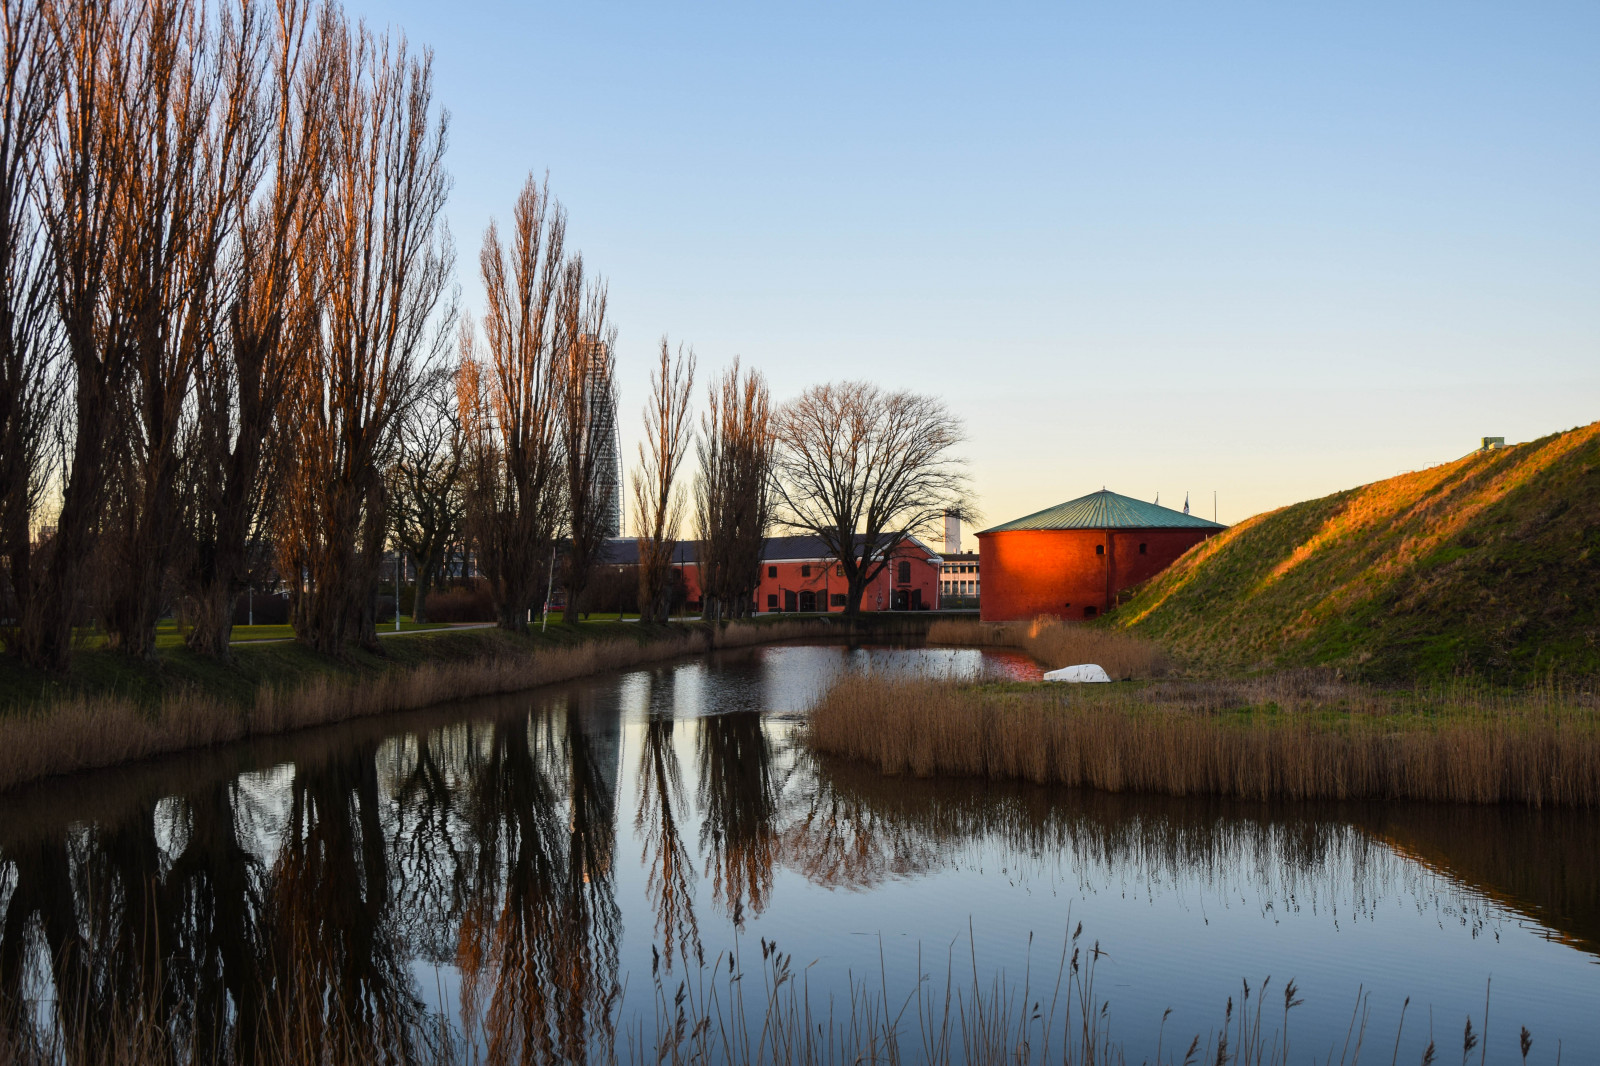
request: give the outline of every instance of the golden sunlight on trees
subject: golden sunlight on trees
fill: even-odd
[[[633,486],[639,574],[638,604],[641,621],[665,619],[669,605],[671,567],[685,506],[677,479],[691,439],[691,406],[696,363],[694,353],[681,347],[673,359],[667,338],[662,336],[658,368],[652,372],[650,398],[644,410],[644,439],[639,446],[639,465],[635,472]]]
[[[326,199],[310,254],[320,283],[322,323],[297,367],[287,401],[292,453],[277,533],[278,566],[289,586],[292,619],[300,639],[320,651],[339,653],[349,642],[376,647],[373,590],[389,528],[384,472],[397,455],[400,423],[430,363],[442,354],[448,334],[440,307],[453,265],[441,218],[450,183],[443,164],[447,120],[433,111],[431,57],[349,24],[339,13],[325,8],[319,32],[328,51],[332,83],[328,113],[330,143]]]
[[[702,417],[702,433],[697,445],[700,470],[696,488],[696,505],[699,536],[699,567],[705,618],[715,620],[747,617],[752,611],[770,513],[774,438],[769,389],[764,378],[754,370],[742,373],[738,359],[708,391],[708,410]]]
[[[864,588],[884,569],[898,545],[921,529],[931,528],[945,512],[966,514],[968,485],[964,461],[953,454],[964,438],[960,421],[937,399],[904,392],[886,392],[864,381],[814,386],[776,412],[775,480],[779,520],[790,528],[819,537],[828,555],[838,561],[847,582],[847,613],[859,614]]]
[[[560,411],[563,363],[579,313],[574,309],[582,294],[581,267],[565,256],[565,212],[530,175],[514,207],[511,249],[503,249],[497,227],[492,221],[485,234],[479,263],[488,300],[483,323],[486,353],[480,357],[474,329],[468,324],[462,328],[460,387],[461,418],[468,443],[467,523],[494,600],[500,627],[513,631],[524,630],[528,614],[543,595],[565,509]]]

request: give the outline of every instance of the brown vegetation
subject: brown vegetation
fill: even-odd
[[[710,620],[747,617],[751,611],[770,517],[774,432],[769,389],[764,377],[753,369],[742,374],[738,359],[708,391],[708,408],[702,419],[702,434],[697,446],[700,470],[696,488],[697,521],[699,532],[699,569],[704,617]]]
[[[1082,664],[1099,664],[1112,677],[1121,680],[1160,677],[1169,671],[1171,662],[1159,644],[1126,632],[1072,622],[1044,619],[1026,623],[984,623],[976,621],[947,619],[934,622],[928,632],[928,643],[975,647],[1002,646],[1019,648],[1050,670]]]
[[[0,716],[0,791],[49,776],[79,772],[173,752],[389,712],[420,708],[454,699],[510,692],[721,647],[739,647],[818,635],[816,626],[796,622],[691,630],[642,643],[627,639],[594,639],[578,645],[532,652],[517,644],[493,643],[480,655],[462,661],[429,663],[407,670],[395,669],[356,681],[340,676],[319,676],[292,688],[264,687],[246,708],[206,694],[184,692],[163,698],[155,708],[121,696],[74,696],[44,708]]]
[[[665,617],[670,605],[672,563],[685,507],[677,479],[692,435],[690,415],[696,364],[694,351],[680,348],[674,361],[666,336],[662,336],[659,367],[651,374],[651,398],[645,409],[644,440],[639,443],[639,465],[634,475],[634,502],[638,552],[637,575],[637,606],[642,621],[654,621]]]
[[[531,611],[545,596],[564,507],[559,424],[560,362],[571,339],[568,333],[582,286],[581,273],[565,253],[566,215],[558,203],[529,176],[513,209],[512,249],[504,251],[495,222],[486,229],[479,261],[488,302],[483,323],[487,358],[478,357],[475,330],[463,325],[459,390],[462,420],[469,444],[467,525],[494,598],[501,628],[521,632]]]
[[[1250,798],[1417,800],[1592,807],[1600,804],[1600,704],[1590,695],[1545,688],[1510,696],[1464,687],[1394,694],[1351,685],[1317,674],[1293,674],[1260,680],[1225,683],[1174,681],[1145,685],[1023,689],[854,677],[839,682],[812,711],[807,740],[819,752],[866,761],[883,773],[1008,778],[1109,790]]]

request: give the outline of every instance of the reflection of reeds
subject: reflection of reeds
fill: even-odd
[[[819,752],[860,759],[888,774],[971,776],[1167,794],[1307,799],[1370,798],[1592,807],[1600,803],[1600,720],[1591,702],[1543,689],[1509,697],[1471,689],[1393,694],[1292,676],[1253,682],[1023,690],[862,676],[842,678],[812,710],[806,737]]]
[[[940,620],[929,626],[928,643],[970,646],[1003,646],[1019,648],[1049,669],[1091,663],[1102,666],[1112,677],[1122,679],[1159,677],[1168,671],[1171,663],[1158,644],[1126,632],[1077,623],[1041,619],[1031,622],[1003,623],[984,623],[966,620]]]
[[[48,776],[94,769],[162,754],[471,697],[506,693],[703,651],[709,646],[738,647],[819,635],[818,627],[802,623],[732,625],[648,642],[599,638],[574,646],[541,650],[501,649],[462,661],[430,662],[408,669],[394,669],[353,682],[345,676],[321,675],[293,688],[263,687],[245,710],[209,695],[189,691],[167,696],[154,709],[134,699],[117,696],[79,696],[64,699],[43,711],[0,713],[0,792]]]

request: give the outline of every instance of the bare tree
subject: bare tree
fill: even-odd
[[[565,507],[559,416],[562,371],[581,294],[581,275],[572,269],[564,253],[565,213],[530,174],[514,207],[512,249],[504,251],[494,222],[487,229],[479,259],[488,302],[483,325],[487,358],[479,359],[474,332],[464,325],[459,390],[463,428],[468,442],[468,530],[493,597],[501,628],[523,632],[528,614],[545,591],[547,570]]]
[[[193,625],[187,639],[194,650],[217,657],[227,657],[237,597],[265,558],[261,550],[284,460],[279,424],[298,355],[310,348],[318,321],[318,288],[310,246],[318,220],[327,148],[325,141],[331,40],[313,36],[308,5],[298,0],[281,0],[269,61],[271,80],[261,101],[258,127],[265,142],[257,170],[235,188],[238,231],[228,251],[224,317],[196,367],[195,412],[187,475],[190,535],[184,589]]]
[[[453,260],[441,217],[451,181],[443,168],[447,115],[433,115],[431,54],[412,57],[405,43],[375,37],[363,26],[352,29],[339,12],[324,8],[318,32],[333,42],[327,197],[312,254],[320,281],[321,329],[296,366],[287,421],[294,433],[277,541],[280,572],[289,579],[292,618],[299,639],[324,652],[339,653],[352,641],[375,648],[374,594],[389,526],[383,473],[395,459],[400,422],[431,359],[443,352],[454,310],[443,299]]]
[[[562,576],[566,595],[565,620],[570,625],[578,622],[582,597],[607,537],[614,532],[619,513],[620,476],[616,440],[616,399],[614,363],[615,330],[605,323],[607,297],[604,283],[597,280],[587,285],[581,307],[576,308],[561,379],[560,425],[567,494],[567,552]],[[582,277],[582,259],[574,255],[570,265],[575,277]]]
[[[771,510],[770,482],[774,443],[769,389],[760,373],[751,371],[742,377],[738,360],[709,391],[708,410],[702,417],[702,434],[696,446],[701,467],[696,489],[697,522],[699,529],[699,567],[704,617],[713,620],[744,617],[750,613],[752,596],[759,583],[759,572]]]
[[[124,5],[111,0],[46,5],[51,48],[59,63],[59,89],[50,122],[39,198],[52,274],[55,308],[65,344],[71,376],[61,503],[48,553],[23,611],[20,649],[25,660],[45,670],[66,670],[81,580],[99,521],[116,394],[131,352],[129,324],[120,305],[106,300],[111,277],[108,259],[117,223],[117,204],[127,193],[130,164],[124,140],[115,135],[115,115],[131,91],[134,21]]]
[[[777,445],[774,481],[779,502],[778,519],[790,528],[817,536],[842,569],[847,582],[847,614],[858,614],[865,589],[881,572],[904,541],[918,531],[933,527],[945,512],[967,514],[968,481],[964,461],[953,453],[964,439],[962,423],[937,399],[906,392],[886,392],[864,381],[816,385],[779,410],[775,420]]]
[[[675,360],[672,356],[667,337],[662,336],[658,368],[651,373],[651,398],[644,410],[644,439],[639,446],[639,462],[633,482],[639,577],[638,605],[642,622],[658,621],[667,615],[671,567],[685,504],[676,480],[692,438],[690,416],[696,361],[694,352],[680,346]]]
[[[417,575],[412,618],[419,623],[426,620],[426,597],[439,578],[448,552],[459,543],[463,532],[464,500],[467,455],[455,388],[455,377],[445,369],[430,374],[416,403],[401,424],[398,461],[390,468],[390,496],[394,517],[394,538],[401,551],[414,563]]]
[[[15,622],[0,629],[0,640],[9,651],[19,648],[21,615],[27,612],[33,589],[32,540],[50,470],[49,431],[57,416],[65,380],[61,372],[61,334],[54,314],[51,270],[35,197],[49,121],[59,86],[56,58],[43,6],[31,0],[0,0],[4,37],[0,59],[0,553],[6,560],[0,571],[0,616],[11,615]]]

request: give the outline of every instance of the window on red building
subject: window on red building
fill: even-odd
[[[775,578],[778,576],[777,567],[768,565],[767,570],[767,576],[770,578]]]
[[[802,564],[801,569],[801,577],[811,577],[811,566],[808,564]]]
[[[911,565],[909,561],[902,560],[898,564],[898,581],[902,584],[909,584],[911,580]]]

